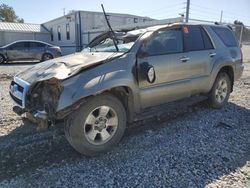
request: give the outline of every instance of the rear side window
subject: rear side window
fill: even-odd
[[[45,44],[36,42],[30,42],[30,47],[45,47]]]
[[[201,31],[203,39],[205,49],[213,49],[213,45],[206,31],[202,28],[201,27]]]
[[[196,51],[203,50],[204,48],[203,40],[201,31],[199,26],[183,26],[182,30],[183,30],[184,43],[184,47],[185,51]]]
[[[166,54],[179,53],[183,51],[182,33],[180,29],[173,29],[169,30],[163,30],[157,31],[146,45],[145,50],[149,55],[161,55]]]
[[[227,47],[234,47],[238,46],[238,44],[235,37],[234,36],[232,32],[232,31],[227,28],[217,27],[212,27],[213,30],[222,41]]]

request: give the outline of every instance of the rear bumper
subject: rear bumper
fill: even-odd
[[[242,76],[244,68],[244,64],[242,63],[238,64],[236,64],[235,67],[234,79],[237,80]]]

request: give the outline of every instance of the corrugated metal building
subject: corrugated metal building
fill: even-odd
[[[8,44],[17,40],[24,40],[22,39],[29,40],[39,40],[47,42],[51,41],[50,40],[50,33],[43,25],[37,24],[16,23],[1,22],[0,23],[0,46],[4,46],[4,45]]]

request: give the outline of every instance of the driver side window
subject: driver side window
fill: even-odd
[[[25,48],[26,48],[30,47],[28,45],[28,43],[24,42],[19,42],[15,43],[12,45],[10,47],[11,50],[17,50]]]
[[[146,44],[144,50],[149,56],[160,55],[178,53],[183,52],[183,48],[182,31],[179,29],[170,29],[166,30],[160,30],[153,34],[153,35],[150,39]]]

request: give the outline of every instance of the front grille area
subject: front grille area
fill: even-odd
[[[22,100],[21,100],[16,97],[10,92],[10,95],[13,100],[19,105],[22,106]]]
[[[23,87],[13,81],[11,82],[11,86],[12,86],[16,85],[19,92],[20,91],[22,94],[24,90],[24,88]]]
[[[25,108],[26,100],[26,95],[29,89],[30,85],[29,83],[17,77],[14,77],[14,80],[11,82],[10,87],[10,95],[12,99],[13,99],[15,103],[23,108]]]

